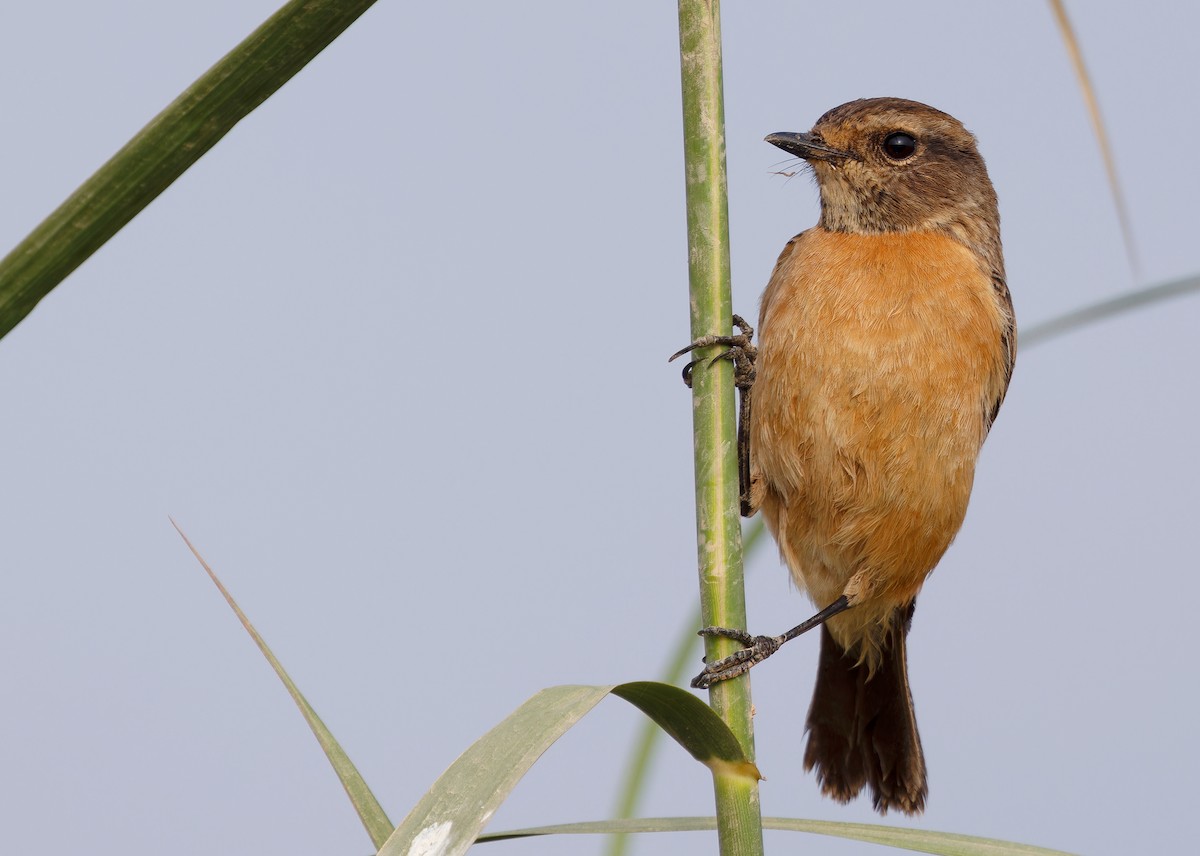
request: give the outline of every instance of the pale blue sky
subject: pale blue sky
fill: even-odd
[[[0,344],[1,439],[10,450],[0,501],[0,687],[0,801],[5,851],[161,854],[367,853],[370,845],[301,717],[167,522],[173,514],[229,585],[398,821],[458,752],[542,686],[653,678],[696,601],[689,398],[665,357],[688,339],[676,19],[673,3],[409,4],[383,0],[60,287]],[[912,681],[930,773],[929,809],[919,825],[1099,854],[1184,851],[1198,751],[1194,539],[1200,465],[1195,439],[1200,298],[1161,305],[1020,353],[1011,392],[984,454],[966,527],[925,589],[911,639]],[[1082,102],[1046,3],[819,4],[758,0],[723,9],[735,307],[750,316],[780,247],[817,217],[811,180],[773,175],[781,154],[761,140],[770,131],[807,129],[825,109],[855,97],[896,94],[950,111],[976,133],[1000,196],[1009,281],[1022,327],[1135,286]],[[274,10],[274,1],[61,0],[0,10],[0,99],[5,115],[0,245],[11,247],[166,103]],[[1071,5],[1113,137],[1147,284],[1200,271],[1196,7],[1154,2]],[[639,714],[613,699],[551,749],[493,821],[492,830],[605,816]],[[873,822],[867,800],[843,807],[823,799],[799,762],[817,645],[797,641],[753,676],[764,813]],[[810,612],[769,547],[753,558],[748,593],[752,630],[778,633]],[[711,814],[710,778],[684,752],[666,745],[644,814]],[[771,852],[876,853],[865,845],[768,834]],[[599,842],[577,839],[488,845],[494,853],[598,853]],[[716,852],[696,835],[640,840],[640,854]]]

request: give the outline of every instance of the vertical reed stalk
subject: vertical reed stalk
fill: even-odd
[[[692,338],[730,332],[731,311],[728,215],[725,158],[719,0],[679,0],[691,321]],[[738,488],[735,393],[731,363],[723,360],[693,372],[693,412],[698,550],[703,624],[746,627]],[[720,848],[723,856],[764,853],[757,782],[714,773]],[[736,734],[749,755],[753,754],[749,676],[737,679],[718,683],[710,691],[710,703]],[[737,644],[725,639],[709,639],[705,651],[710,660],[731,654]],[[695,355],[700,359],[713,356],[719,349],[708,348]]]

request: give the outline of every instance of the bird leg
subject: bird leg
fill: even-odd
[[[742,675],[777,651],[783,644],[824,623],[829,619],[853,606],[846,595],[842,595],[830,605],[813,616],[780,636],[753,636],[744,631],[720,627],[707,627],[699,631],[700,636],[729,638],[742,643],[744,648],[725,658],[705,666],[702,672],[691,681],[691,687],[699,689],[707,689],[713,684]]]

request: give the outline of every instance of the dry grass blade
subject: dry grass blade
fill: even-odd
[[[1085,64],[1080,46],[1067,14],[1063,0],[1048,0],[1063,38],[1065,46],[1079,82],[1087,111],[1100,148],[1134,280],[1140,280],[1140,267],[1133,236],[1130,219],[1117,173],[1115,161],[1094,88]]]

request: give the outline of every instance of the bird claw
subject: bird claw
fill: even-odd
[[[785,641],[783,637],[753,636],[743,631],[729,628],[715,627],[707,627],[698,632],[701,636],[729,638],[742,643],[745,647],[714,663],[706,664],[704,670],[691,681],[691,687],[699,689],[707,689],[713,684],[740,676],[776,652]]]
[[[757,348],[752,344],[753,328],[741,316],[734,314],[731,319],[740,332],[729,336],[713,335],[701,337],[669,358],[669,362],[697,349],[717,345],[727,346],[726,350],[707,360],[693,360],[683,367],[682,376],[685,384],[691,389],[693,368],[700,362],[710,366],[718,360],[724,359],[733,361],[735,386],[740,390],[749,390],[755,381],[755,361],[757,357]]]

